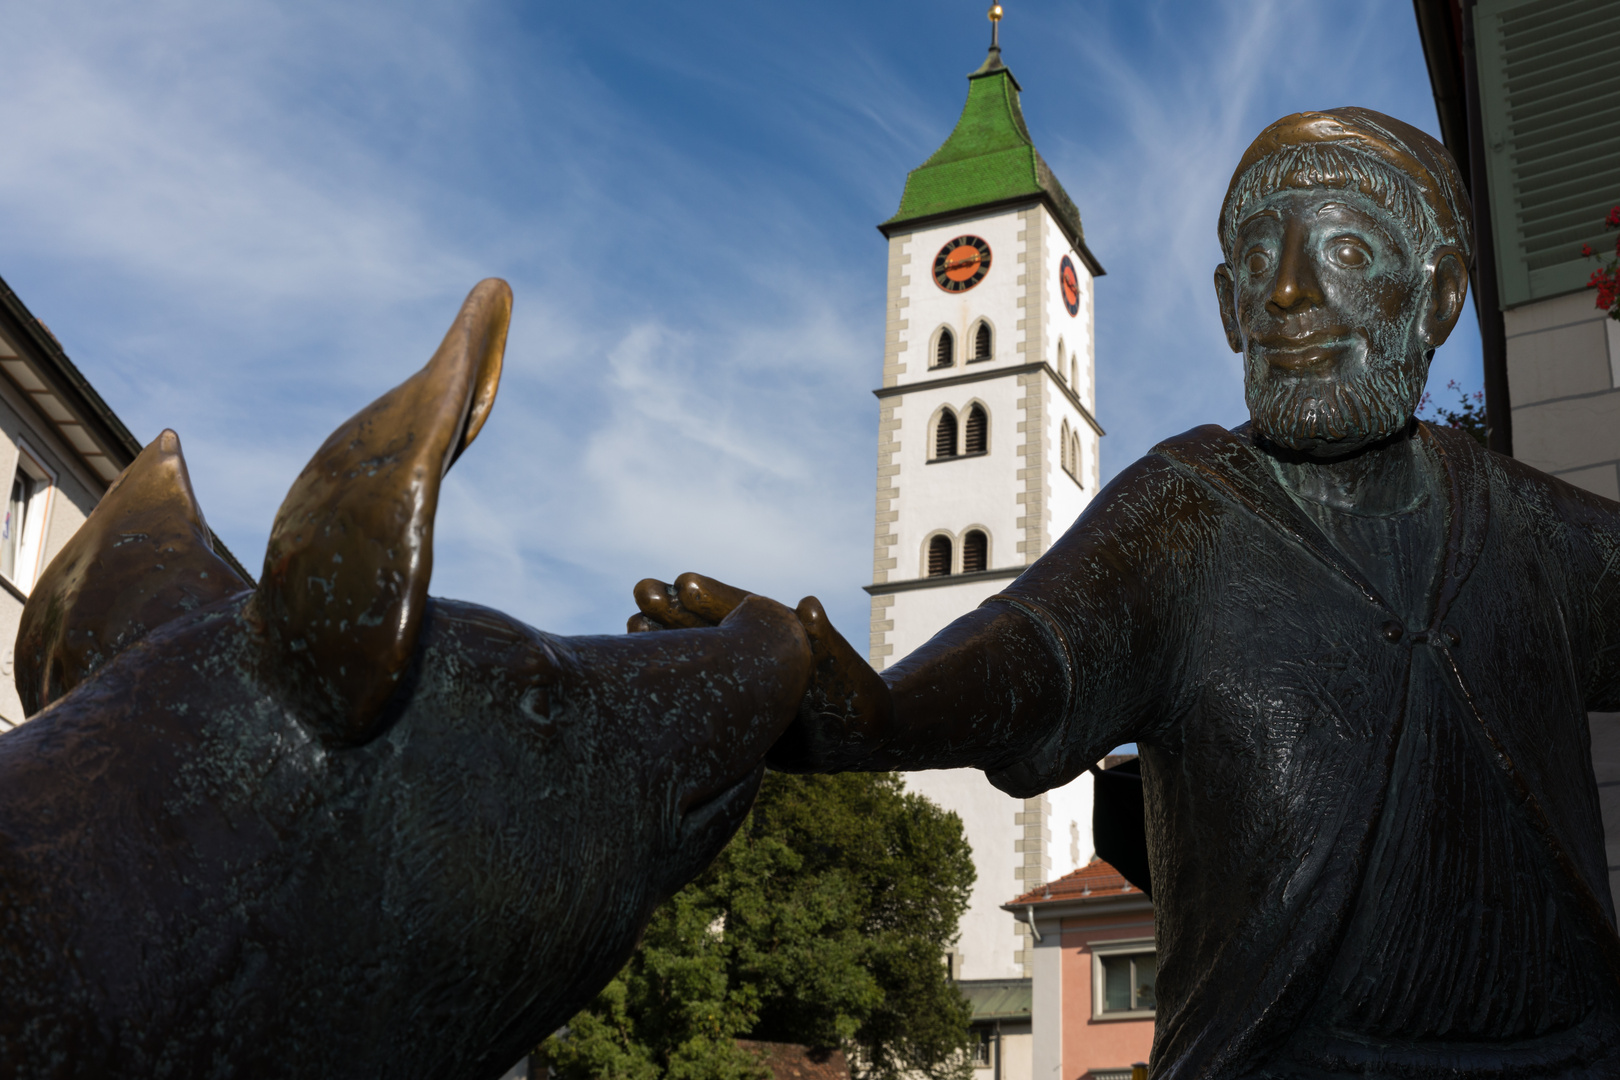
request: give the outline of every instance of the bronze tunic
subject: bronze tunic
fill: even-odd
[[[1284,491],[1245,434],[1207,425],[1167,442],[1119,476],[1040,562],[947,637],[1034,623],[1069,682],[1062,713],[1016,724],[1017,753],[990,770],[992,781],[1020,796],[1066,781],[1118,743],[1137,740],[1142,755],[1159,949],[1154,1077],[1337,1076],[1591,1076],[1620,1074],[1620,940],[1615,930],[1585,712],[1620,708],[1620,506],[1484,450],[1460,432],[1419,429],[1435,460],[1445,544],[1427,588],[1378,587],[1323,531]]]

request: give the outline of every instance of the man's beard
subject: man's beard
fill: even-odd
[[[1412,417],[1418,405],[1426,379],[1428,364],[1423,356],[1414,363],[1382,363],[1354,375],[1297,375],[1273,368],[1261,357],[1249,359],[1245,390],[1254,430],[1271,442],[1287,449],[1320,455],[1338,449],[1349,452],[1399,432]]]

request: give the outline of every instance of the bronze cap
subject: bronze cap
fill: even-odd
[[[1442,143],[1419,129],[1384,114],[1357,106],[1291,114],[1271,123],[1251,144],[1237,166],[1222,207],[1221,226],[1223,245],[1237,209],[1232,204],[1243,177],[1265,159],[1296,146],[1334,144],[1379,162],[1409,177],[1426,205],[1439,232],[1460,248],[1466,264],[1473,265],[1472,206],[1453,157]]]

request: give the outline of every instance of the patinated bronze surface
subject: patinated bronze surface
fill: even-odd
[[[1068,781],[1122,742],[1139,744],[1158,947],[1157,1015],[1153,1077],[1620,1077],[1620,960],[1585,713],[1620,708],[1620,506],[1485,450],[1466,435],[1413,420],[1433,350],[1448,336],[1463,305],[1472,250],[1466,195],[1445,149],[1423,133],[1369,110],[1345,109],[1287,117],[1265,130],[1241,161],[1221,213],[1217,301],[1231,346],[1244,357],[1251,422],[1234,431],[1206,425],[1164,442],[1117,477],[1055,546],[1010,587],[878,676],[809,601],[799,607],[818,662],[800,717],[771,753],[775,767],[800,770],[979,767],[1004,791],[1026,797]],[[674,599],[648,589],[632,629],[699,625],[729,610],[718,587],[690,578]]]
[[[172,431],[149,445],[41,578],[25,610],[17,651],[19,688],[38,716],[0,739],[0,1077],[414,1077],[430,1080],[496,1077],[587,1000],[624,961],[654,905],[703,867],[729,838],[750,805],[766,750],[790,721],[809,679],[810,653],[798,619],[774,602],[732,594],[720,627],[638,637],[556,638],[477,605],[427,597],[440,479],[484,423],[495,395],[511,303],[504,282],[481,283],[427,367],[337,429],[298,478],[276,518],[260,583],[250,586],[214,554]]]

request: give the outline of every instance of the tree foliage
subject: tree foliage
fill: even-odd
[[[944,1080],[966,1075],[969,1007],[945,975],[941,952],[954,941],[975,874],[959,818],[906,791],[896,773],[799,776],[769,773],[751,816],[709,870],[658,909],[636,954],[599,996],[540,1051],[560,1080],[755,1080],[765,1074],[752,1056],[735,1045],[737,1037],[844,1049],[856,1073],[869,1080],[897,1080],[903,1072]]]
[[[1482,445],[1487,445],[1487,426],[1483,391],[1475,391],[1470,395],[1456,380],[1448,381],[1448,389],[1457,395],[1459,405],[1454,409],[1440,406],[1433,403],[1428,392],[1423,393],[1419,406],[1419,413],[1432,409],[1432,415],[1426,418],[1428,422],[1464,431],[1472,436]]]

